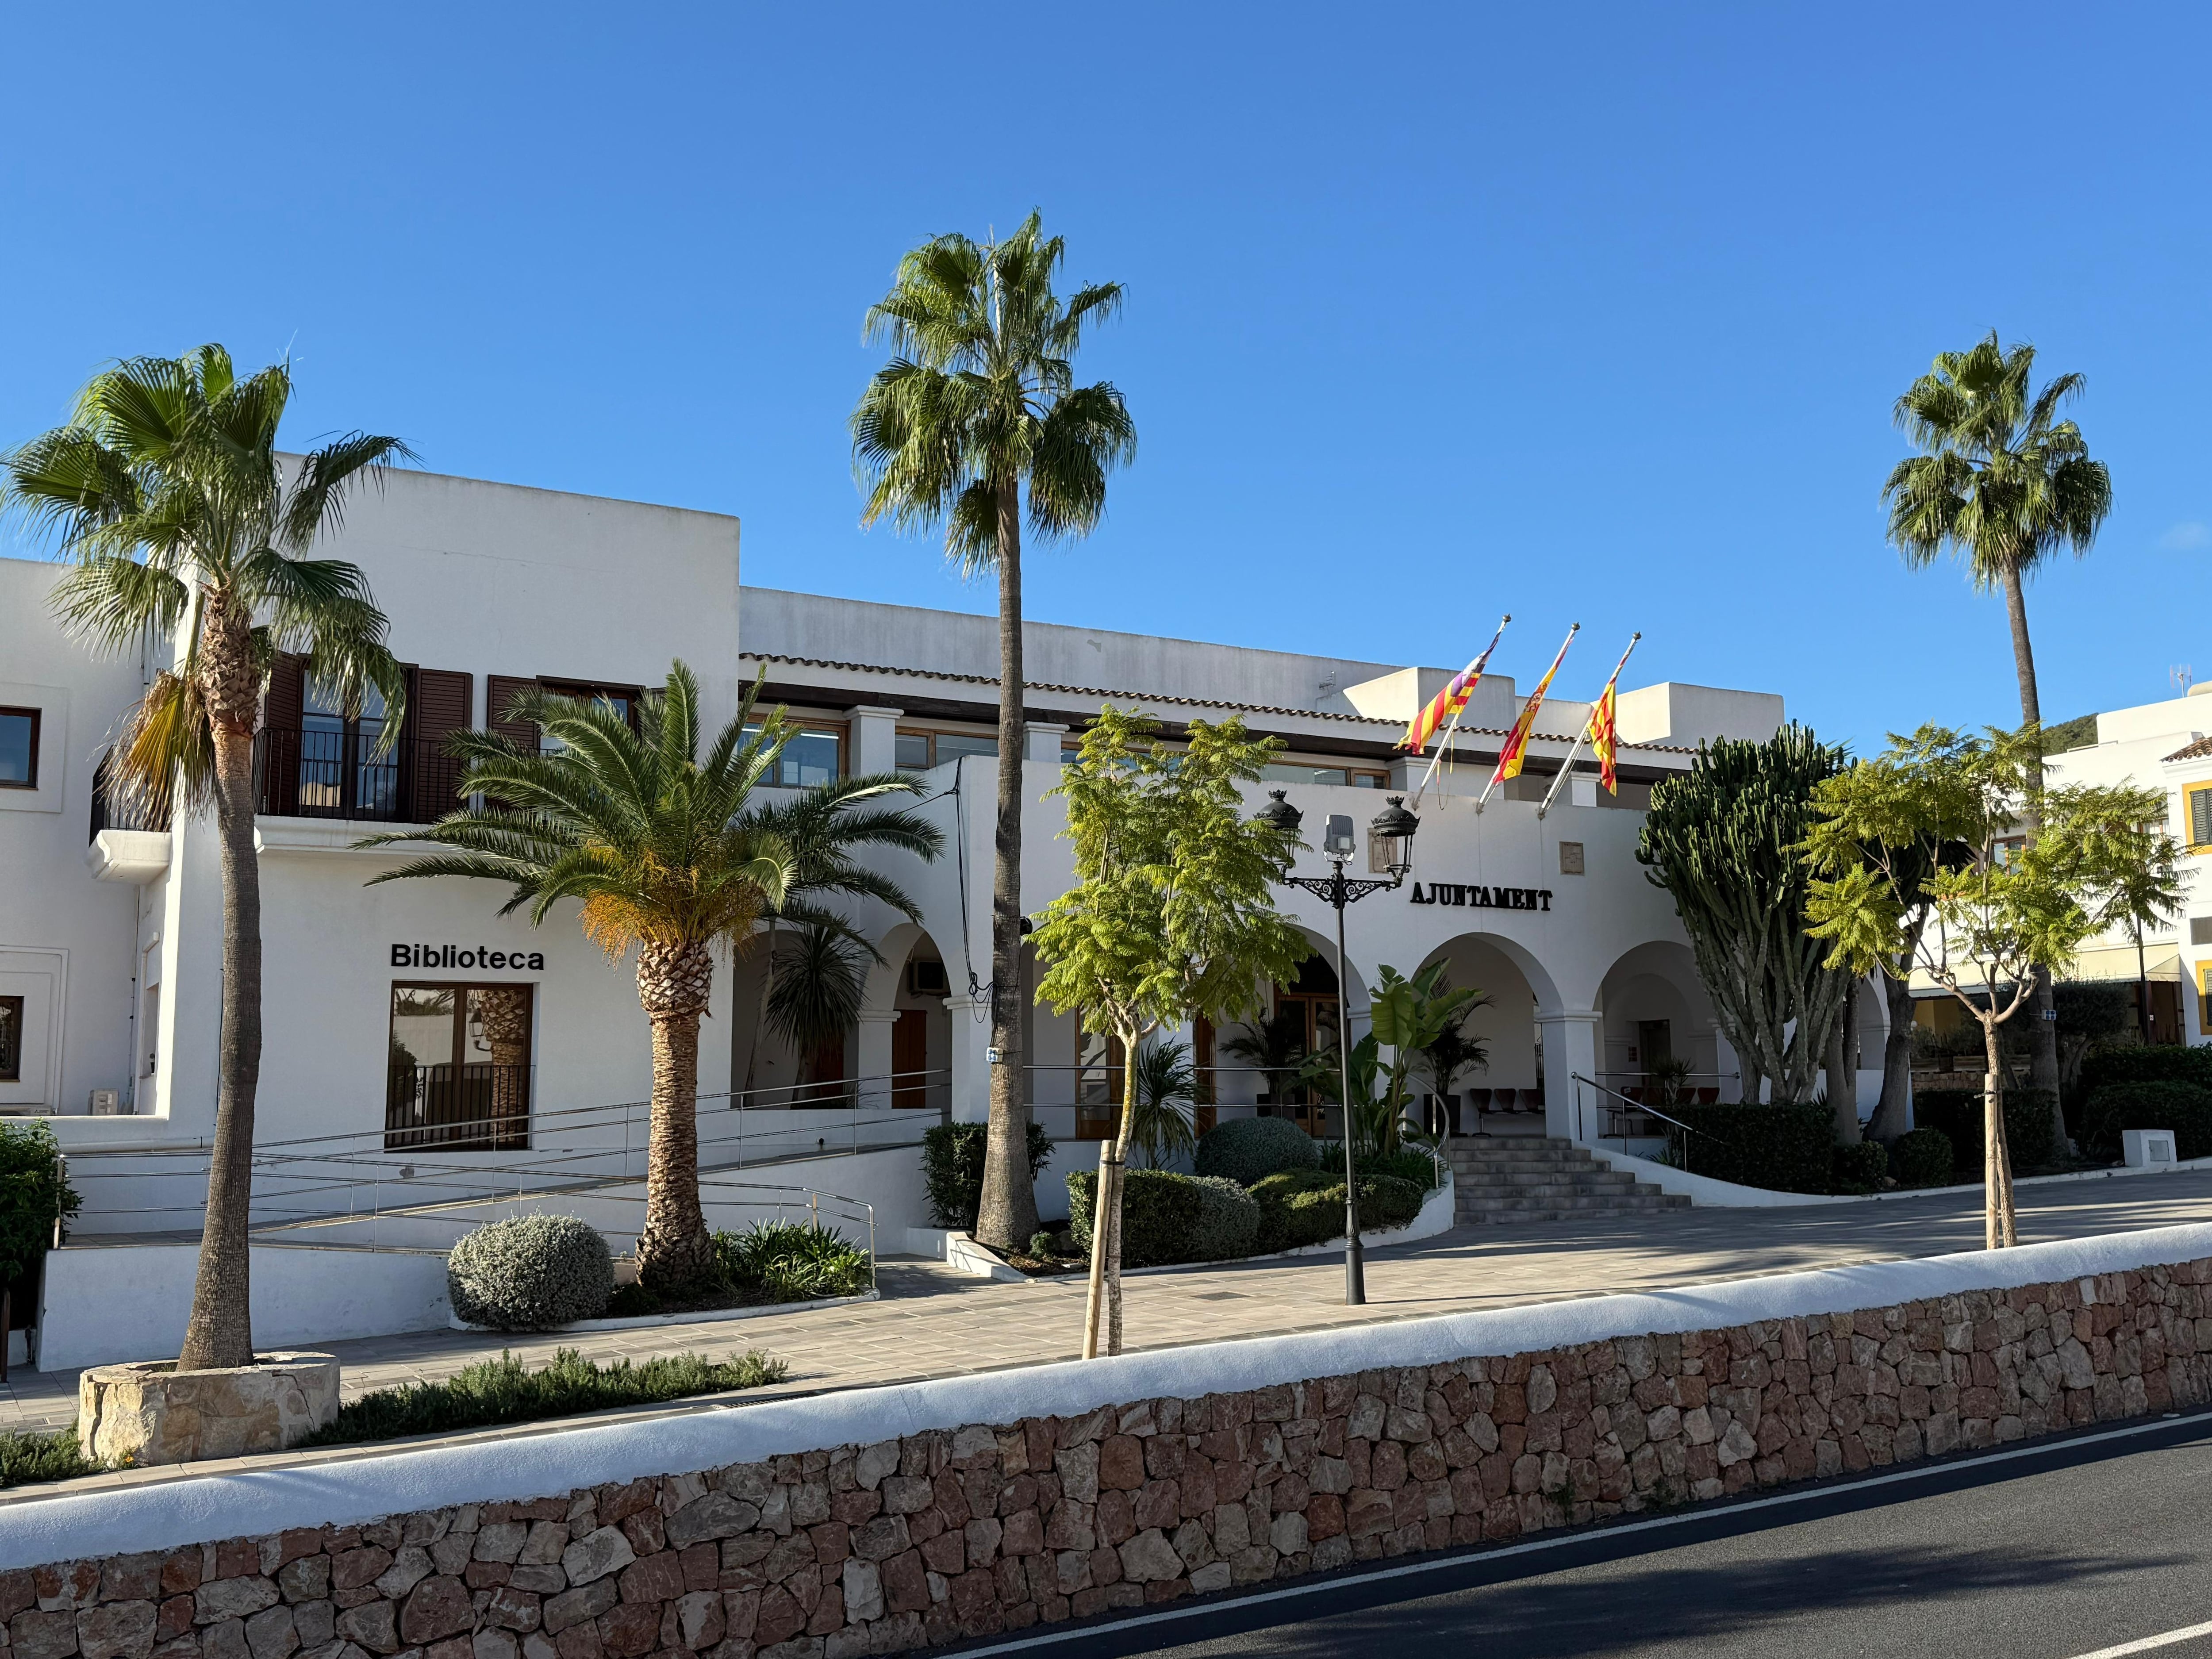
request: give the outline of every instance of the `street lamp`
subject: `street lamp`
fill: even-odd
[[[1345,873],[1346,862],[1357,850],[1352,821],[1348,815],[1334,814],[1328,818],[1322,850],[1334,867],[1327,877],[1285,876],[1285,883],[1316,895],[1335,910],[1338,947],[1340,1091],[1343,1117],[1343,1146],[1346,1182],[1346,1304],[1364,1304],[1364,1259],[1360,1243],[1353,1152],[1353,1121],[1349,1064],[1348,1012],[1349,976],[1344,914],[1346,906],[1372,893],[1400,887],[1411,867],[1411,840],[1419,826],[1418,817],[1404,807],[1402,796],[1389,796],[1385,809],[1370,823],[1369,834],[1389,879],[1349,878]],[[1287,836],[1296,835],[1304,814],[1288,803],[1284,790],[1273,790],[1269,802],[1255,817]]]

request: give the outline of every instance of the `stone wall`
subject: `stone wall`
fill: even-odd
[[[955,1427],[582,1489],[536,1501],[458,1504],[382,1519],[0,1572],[0,1615],[8,1659],[598,1659],[705,1654],[714,1659],[817,1659],[903,1650],[1325,1570],[1999,1443],[2212,1399],[2212,1257],[1823,1315],[1818,1314],[1343,1375],[1188,1399],[1158,1397],[1004,1424]]]

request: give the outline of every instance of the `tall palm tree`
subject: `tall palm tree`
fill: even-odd
[[[71,421],[6,455],[0,495],[39,528],[56,532],[73,566],[55,586],[52,602],[67,628],[100,650],[173,642],[177,653],[126,717],[104,765],[110,786],[190,812],[212,809],[217,824],[223,900],[222,978],[216,1115],[202,1248],[179,1369],[233,1367],[252,1364],[249,1225],[254,1118],[262,1040],[260,915],[252,751],[266,671],[277,651],[305,653],[307,674],[351,710],[376,693],[385,701],[384,741],[399,730],[406,686],[363,574],[349,562],[303,556],[319,535],[337,529],[349,488],[411,453],[396,438],[352,433],[295,461],[280,459],[275,443],[293,386],[289,364],[277,363],[240,380],[224,348],[210,343],[180,358],[129,359],[99,374],[80,393]]]
[[[466,764],[456,792],[476,799],[426,829],[368,836],[361,847],[428,842],[449,848],[371,878],[373,882],[458,875],[505,882],[514,890],[500,914],[526,908],[538,925],[562,899],[580,900],[583,931],[612,958],[636,948],[638,997],[652,1025],[653,1073],[645,1218],[636,1245],[641,1282],[676,1295],[713,1280],[719,1271],[699,1199],[696,1119],[698,1028],[711,996],[714,949],[748,937],[763,908],[784,894],[794,869],[790,848],[746,816],[748,796],[774,765],[790,734],[779,708],[750,732],[758,681],[701,758],[698,682],[678,660],[662,690],[640,699],[636,729],[613,707],[535,690],[515,696],[504,714],[556,741],[548,753],[529,753],[495,731],[463,732],[448,744]]]
[[[1030,533],[1046,538],[1087,534],[1103,514],[1107,473],[1134,455],[1135,432],[1121,393],[1109,382],[1076,386],[1071,361],[1089,326],[1117,311],[1124,292],[1118,283],[1085,284],[1063,302],[1052,286],[1065,249],[1034,212],[1010,238],[979,244],[957,233],[938,236],[903,256],[891,291],[867,313],[867,337],[888,343],[897,355],[873,377],[851,420],[856,466],[866,489],[863,525],[887,519],[901,529],[944,528],[948,552],[969,573],[994,570],[1000,587],[1000,696],[992,947],[991,1041],[1000,1057],[993,1069],[985,1177],[977,1231],[984,1243],[1022,1249],[1038,1224],[1027,1158],[1020,873],[1024,737],[1021,555],[1024,516]]]
[[[781,896],[767,908],[766,960],[740,1096],[749,1096],[754,1086],[763,1032],[784,973],[829,968],[834,956],[814,939],[788,961],[778,951],[778,933],[785,923],[817,930],[881,962],[881,955],[823,899],[876,900],[919,924],[920,908],[896,881],[860,862],[857,854],[865,848],[881,848],[910,852],[927,863],[943,853],[943,830],[915,811],[883,804],[889,796],[920,794],[923,786],[902,774],[880,774],[840,778],[793,793],[770,795],[748,811],[757,827],[781,839],[793,859],[793,873]]]
[[[2106,465],[2091,459],[2077,424],[2057,415],[2086,386],[2081,374],[2063,374],[2037,391],[2032,386],[2034,349],[2024,343],[2004,349],[1994,330],[1966,352],[1940,354],[1895,404],[1894,419],[1923,452],[1896,464],[1883,489],[1889,512],[1888,537],[1914,568],[1926,567],[1948,548],[1963,556],[1976,586],[2003,593],[2010,627],[2022,721],[2040,723],[2039,698],[2024,601],[2025,579],[2063,547],[2086,555],[2112,506],[2111,482]],[[2030,1036],[2032,1086],[2050,1091],[2058,1146],[2067,1144],[2057,1099],[2059,1077],[2050,975],[2038,969]],[[2042,785],[2039,763],[2031,784]]]

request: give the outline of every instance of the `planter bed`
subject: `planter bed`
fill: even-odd
[[[659,1313],[572,1322],[539,1332],[501,1331],[492,1327],[468,1322],[449,1315],[448,1328],[501,1337],[587,1334],[690,1323],[755,1318],[880,1300],[880,1291],[872,1289],[852,1296],[778,1303],[744,1302],[692,1308]]]

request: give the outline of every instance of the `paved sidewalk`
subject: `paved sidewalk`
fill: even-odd
[[[1340,1255],[1139,1275],[1126,1281],[1125,1332],[1129,1348],[1152,1348],[1767,1274],[1850,1262],[1944,1254],[1981,1246],[1979,1194],[1763,1210],[1698,1210],[1572,1223],[1458,1229],[1425,1242],[1369,1252],[1365,1307],[1344,1307]],[[793,1376],[779,1392],[813,1392],[1032,1364],[1079,1357],[1084,1289],[1080,1278],[1003,1285],[955,1274],[935,1262],[890,1258],[880,1266],[881,1302],[740,1321],[711,1321],[586,1335],[508,1338],[504,1346],[534,1361],[571,1346],[598,1359],[699,1351],[714,1356],[761,1347],[790,1362]],[[2022,1243],[2212,1219],[2212,1170],[2032,1185],[2020,1188]],[[325,1345],[342,1358],[345,1395],[447,1375],[501,1346],[472,1333],[439,1331]],[[76,1373],[17,1373],[0,1394],[0,1429],[60,1428],[74,1419]]]

